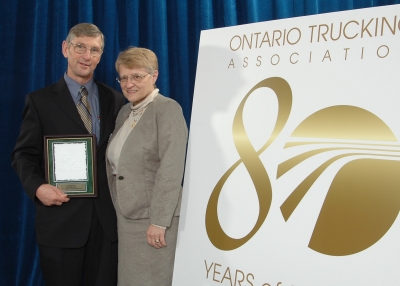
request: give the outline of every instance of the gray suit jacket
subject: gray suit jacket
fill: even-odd
[[[122,213],[126,218],[139,219],[149,218],[151,224],[169,227],[173,216],[179,216],[182,190],[182,182],[188,132],[185,120],[182,113],[182,109],[176,101],[158,94],[148,106],[138,123],[127,138],[123,146],[119,160],[117,175],[113,177],[110,164],[107,159],[107,173],[111,194],[114,204],[118,203]],[[114,132],[110,139],[110,143],[131,112],[130,103],[127,103],[120,111],[117,118]]]

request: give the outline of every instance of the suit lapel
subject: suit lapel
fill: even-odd
[[[105,133],[108,120],[114,120],[114,116],[113,111],[111,108],[114,106],[113,103],[113,95],[110,91],[110,90],[100,83],[96,81],[95,82],[97,85],[99,97],[100,122],[100,140],[98,144],[99,148],[102,144],[107,143],[109,138],[105,138],[108,136],[103,136]]]
[[[71,95],[69,90],[63,78],[61,78],[56,84],[53,90],[55,94],[54,99],[55,103],[59,105],[61,109],[65,110],[66,115],[67,113],[75,123],[80,126],[83,130],[87,132],[87,131],[79,114]]]

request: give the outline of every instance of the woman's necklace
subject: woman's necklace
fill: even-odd
[[[133,115],[134,116],[133,121],[131,125],[132,128],[134,128],[141,117],[145,109],[144,107],[143,109],[141,109],[138,113]]]

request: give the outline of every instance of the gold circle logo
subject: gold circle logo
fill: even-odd
[[[299,154],[279,164],[277,179],[288,172],[295,172],[295,167],[313,156],[333,151],[340,152],[325,160],[303,180],[291,193],[281,206],[282,217],[287,221],[313,184],[326,170],[331,164],[343,158],[349,159],[339,170],[332,181],[320,212],[308,246],[315,251],[332,256],[350,255],[364,250],[376,243],[390,228],[396,219],[400,209],[400,160],[399,143],[391,130],[379,117],[364,109],[354,106],[340,105],[325,108],[316,112],[301,122],[291,135],[290,140],[283,149],[296,148],[300,146],[308,146],[310,150]],[[217,183],[212,192],[207,206],[205,220],[207,235],[215,247],[222,250],[234,250],[249,241],[260,228],[267,217],[271,204],[273,193],[269,176],[259,156],[276,138],[284,127],[289,117],[292,105],[292,92],[288,83],[283,78],[273,77],[264,80],[255,85],[242,100],[235,114],[232,131],[234,143],[240,159],[229,168]],[[221,227],[217,214],[218,198],[226,181],[232,173],[242,162],[251,177],[259,202],[259,214],[255,225],[247,235],[238,239],[228,236]],[[262,87],[271,88],[277,96],[279,108],[275,127],[268,141],[258,150],[254,149],[246,133],[243,122],[243,111],[245,102],[254,91]]]

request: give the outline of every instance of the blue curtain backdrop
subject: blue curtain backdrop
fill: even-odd
[[[104,32],[106,39],[105,52],[95,74],[96,78],[118,89],[114,62],[119,52],[129,46],[139,46],[151,49],[159,56],[160,74],[157,84],[163,94],[177,100],[182,106],[186,120],[190,123],[191,108],[195,79],[198,47],[201,30],[292,17],[393,4],[398,4],[400,0],[193,0],[1,0],[0,5],[0,84],[1,88],[0,107],[0,138],[1,142],[0,171],[1,184],[0,217],[0,285],[44,285],[40,270],[35,238],[34,221],[34,205],[25,194],[18,179],[10,165],[10,155],[19,132],[25,95],[31,91],[38,89],[58,80],[66,69],[66,62],[61,52],[61,44],[71,27],[80,22],[90,22],[96,24]]]

